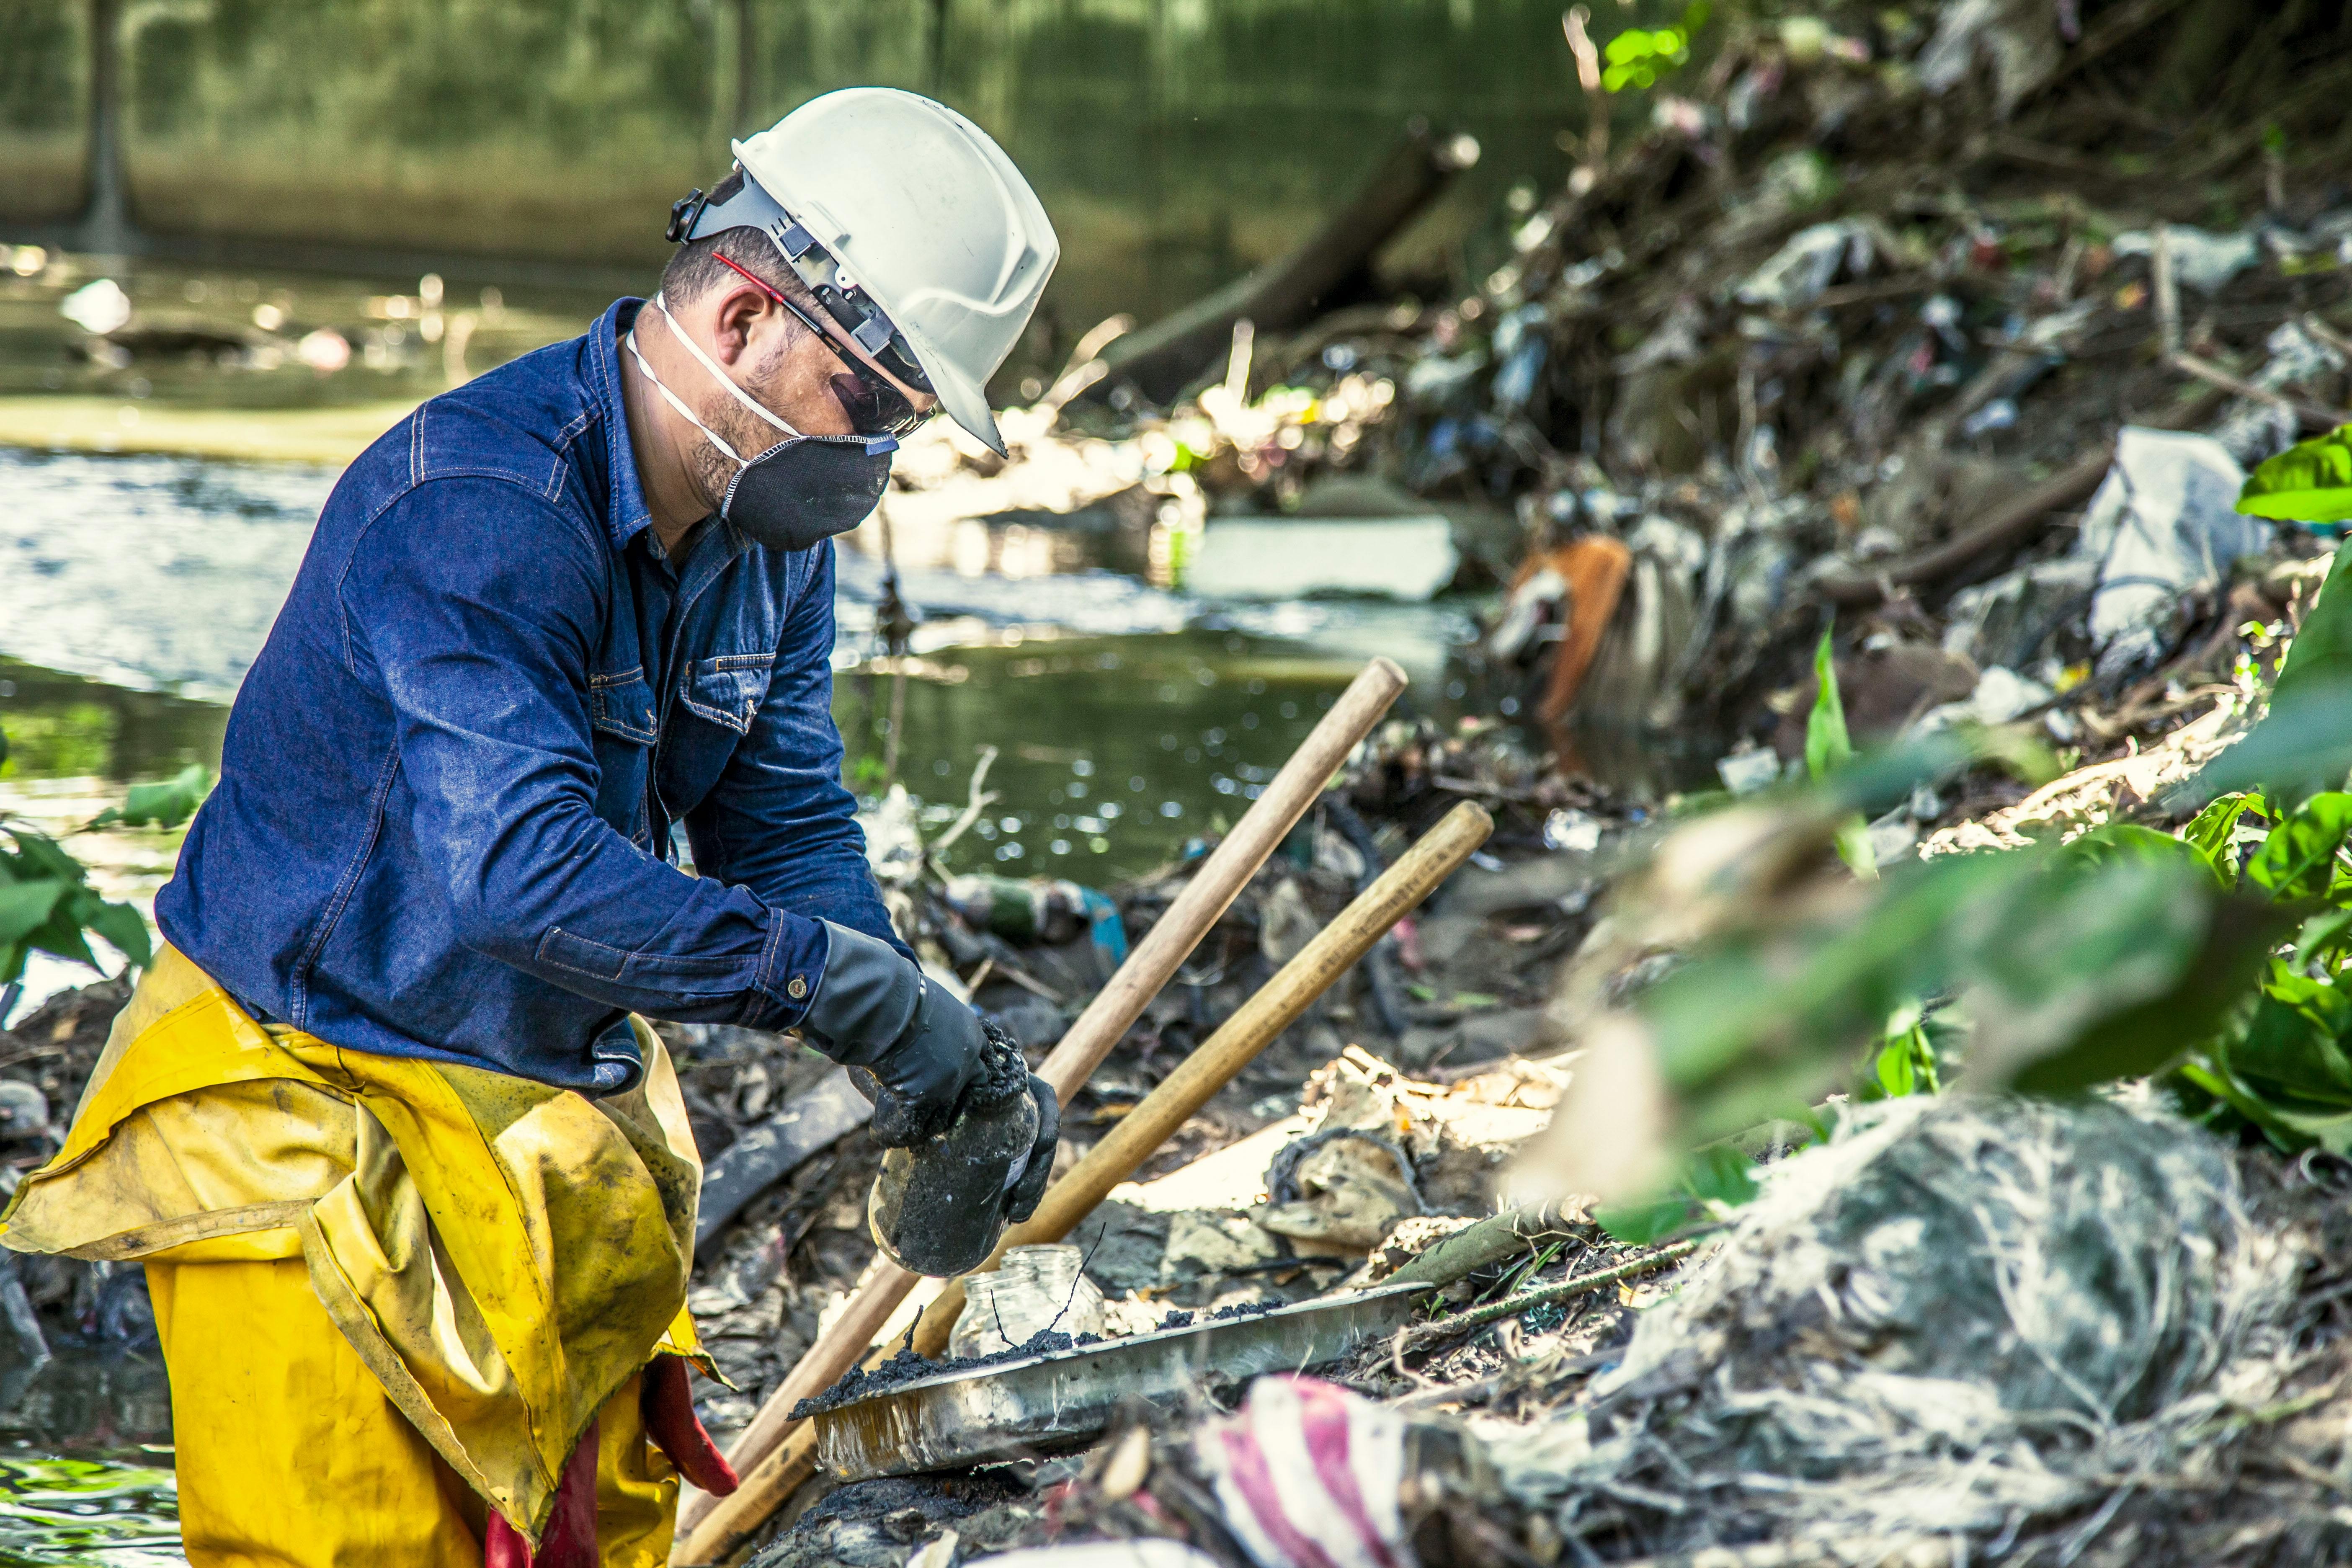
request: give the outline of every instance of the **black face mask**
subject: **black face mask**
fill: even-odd
[[[887,485],[896,442],[890,437],[795,436],[741,464],[721,499],[718,513],[756,543],[771,549],[799,551],[856,527],[876,507]]]
[[[641,370],[662,396],[738,468],[719,503],[719,515],[763,548],[800,551],[854,528],[872,512],[886,487],[897,440],[891,437],[803,435],[747,395],[677,325],[658,295],[651,303],[661,311],[676,337],[731,395],[786,437],[748,460],[709,427],[653,373],[630,332],[628,342]]]

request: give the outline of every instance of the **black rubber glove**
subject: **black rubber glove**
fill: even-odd
[[[982,1022],[967,1005],[925,978],[915,965],[884,942],[828,921],[830,948],[824,973],[803,1019],[803,1029],[825,1055],[851,1068],[851,1081],[876,1106],[870,1134],[887,1147],[909,1147],[942,1131],[952,1119],[965,1089],[981,1068]]]
[[[1008,1191],[1004,1200],[1004,1212],[1008,1220],[1016,1224],[1028,1219],[1034,1212],[1049,1182],[1058,1145],[1059,1106],[1055,1091],[1042,1079],[1032,1074],[1027,1085],[1038,1110],[1039,1128],[1023,1173]]]

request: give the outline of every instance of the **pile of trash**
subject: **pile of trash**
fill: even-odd
[[[970,1283],[950,1356],[836,1390],[833,1402],[1208,1329],[1267,1343],[1353,1301],[1394,1315],[1307,1374],[1223,1378],[1209,1347],[1181,1397],[1129,1400],[971,1467],[808,1486],[772,1521],[753,1563],[940,1567],[992,1552],[1014,1568],[1581,1563],[2283,1563],[2352,1557],[2341,1509],[2352,1429],[2352,1182],[2339,1159],[2231,1147],[2129,1091],[2063,1103],[1936,1095],[1842,1107],[1826,1142],[1755,1149],[1761,1195],[1661,1247],[1618,1240],[1572,1197],[1531,1209],[1512,1173],[1580,1068],[1561,1021],[1619,1003],[1675,966],[1710,887],[1647,926],[1610,900],[1695,789],[1603,782],[1602,752],[1695,746],[1708,784],[1748,795],[1801,769],[1822,637],[1856,746],[1954,726],[2025,725],[2062,764],[2039,788],[1982,767],[1926,786],[1867,827],[1879,861],[2001,847],[2124,816],[2168,822],[2161,799],[2233,736],[2327,570],[2327,540],[2233,510],[2248,468],[2352,405],[2352,205],[2288,153],[2320,126],[2349,40],[2297,9],[2254,42],[2314,64],[2310,89],[2243,115],[2260,73],[2208,68],[2218,109],[2189,166],[2137,91],[2180,91],[2169,34],[2227,0],[1843,0],[1657,44],[1650,122],[1627,146],[1596,118],[1560,190],[1514,195],[1510,259],[1431,301],[1342,299],[1341,279],[1467,150],[1422,127],[1381,177],[1406,194],[1347,207],[1355,250],[1291,262],[1162,328],[1095,332],[1035,407],[1006,415],[1007,459],[937,422],[909,444],[866,547],[1006,569],[1009,549],[1222,593],[1299,593],[1304,571],[1381,562],[1378,592],[1485,594],[1466,721],[1394,717],[1362,747],[1066,1107],[1056,1175],[1078,1161],[1426,831],[1465,799],[1492,813],[1495,833],[1068,1235]],[[845,1075],[793,1038],[721,1026],[663,1026],[707,1170],[689,1306],[728,1386],[698,1383],[698,1408],[722,1445],[745,1428],[877,1267],[866,1199],[879,1160]],[[1042,1059],[1201,870],[1209,845],[1118,887],[953,873],[942,856],[989,805],[982,762],[961,820],[928,834],[902,788],[864,818],[885,902],[926,967]],[[122,998],[112,983],[54,999],[0,1039],[0,1173],[47,1157]],[[145,1305],[135,1270],[0,1255],[0,1317],[12,1331],[136,1344]],[[1602,75],[1581,7],[1570,15],[1571,62]],[[920,1290],[875,1336],[912,1345]],[[1330,531],[1368,528],[1380,547],[1335,552]]]
[[[1137,1563],[1296,1568],[1326,1563],[1460,1564],[1586,1562],[1943,1565],[1994,1558],[2094,1563],[2335,1561],[2352,1542],[2334,1502],[2345,1431],[2343,1288],[2341,1173],[2278,1169],[2143,1103],[1916,1099],[1852,1115],[1832,1142],[1772,1166],[1760,1198],[1675,1279],[1501,1319],[1433,1355],[1444,1321],[1405,1331],[1331,1375],[1260,1377],[1229,1413],[1208,1401],[1128,1406],[1081,1452],[1030,1454],[1007,1466],[854,1482],[830,1491],[753,1561],[768,1568],[829,1563],[946,1563],[1003,1552],[1036,1552],[1039,1568]],[[1513,1290],[1552,1268],[1540,1254],[1515,1259]]]
[[[1592,1383],[1577,1420],[1548,1423],[1496,1450],[1507,1489],[1552,1510],[1556,1525],[1591,1549],[1649,1555],[1764,1541],[1872,1548],[1885,1558],[1917,1542],[1942,1542],[1958,1562],[1970,1542],[2045,1546],[2067,1562],[2217,1561],[2245,1521],[2185,1518],[2181,1500],[2226,1494],[2246,1459],[2218,1430],[2328,1386],[2309,1375],[2298,1341],[2297,1275],[2319,1239],[2310,1212],[2254,1213],[2228,1148],[2173,1119],[2115,1106],[1916,1098],[1850,1113],[1832,1144],[1772,1167],[1762,1195],[1672,1300],[1643,1316],[1620,1362]],[[2274,1521],[2283,1538],[2342,1526],[2287,1510]]]
[[[1497,817],[1489,846],[1076,1232],[1086,1332],[1148,1336],[1180,1311],[1304,1307],[1377,1285],[1508,1201],[1509,1158],[1567,1080],[1557,976],[1580,948],[1624,956],[1600,983],[1612,1003],[1675,964],[1672,948],[1607,930],[1609,895],[1694,786],[1608,784],[1607,748],[1700,746],[1713,784],[1746,795],[1801,769],[1822,632],[1855,745],[1957,726],[2026,725],[2061,763],[2039,788],[1981,768],[1922,789],[1869,829],[1879,860],[1996,847],[2123,817],[2167,821],[2160,799],[2237,734],[2328,567],[2328,538],[2234,510],[2250,468],[2352,406],[2352,205],[2290,148],[2325,143],[2316,90],[2265,97],[2258,65],[2203,63],[2214,107],[2189,160],[2135,95],[2180,91],[2179,29],[2232,37],[2220,0],[1918,0],[1725,19],[1700,63],[1664,77],[1630,147],[1596,120],[1558,193],[1514,195],[1512,258],[1465,289],[1280,315],[1209,300],[1132,353],[1097,333],[1017,429],[1009,462],[939,441],[894,501],[1105,536],[1161,584],[1216,558],[1219,531],[1255,550],[1344,524],[1399,543],[1433,518],[1451,534],[1451,574],[1383,591],[1486,595],[1466,721],[1399,718],[1381,730],[1072,1106],[1073,1149],[1126,1111],[1384,862],[1464,798]],[[755,1561],[933,1563],[1008,1551],[1007,1563],[1599,1563],[2305,1562],[2352,1551],[2335,1510],[2345,1458],[2336,1162],[2235,1149],[2137,1099],[2065,1105],[1936,1096],[1848,1109],[1826,1145],[1764,1152],[1763,1196],[1708,1231],[1675,1271],[1579,1282],[1679,1259],[1621,1245],[1580,1214],[1440,1292],[1432,1311],[1314,1378],[1260,1378],[1230,1399],[1137,1406],[1002,1466],[850,1482],[809,1506]],[[2299,11],[2247,44],[2337,80],[2347,39]],[[1101,894],[1137,939],[1186,874],[1182,866]],[[1004,935],[1024,965],[1086,956],[1084,898],[1066,893],[1063,945]],[[982,960],[954,911],[917,921],[961,975]],[[980,994],[1051,1026],[1035,989],[989,973]],[[1462,1106],[1528,1117],[1480,1141],[1446,1120]],[[1013,1352],[1025,1314],[982,1349]]]
[[[1115,511],[1155,574],[1216,558],[1220,533],[1247,543],[1274,592],[1295,592],[1278,524],[1316,539],[1319,558],[1397,553],[1413,516],[1453,529],[1456,571],[1435,586],[1500,592],[1475,664],[1496,711],[1564,747],[1555,723],[1707,732],[1727,751],[1789,749],[1813,641],[1836,612],[1839,672],[1859,742],[1923,722],[2040,717],[2060,745],[2149,723],[2150,697],[2231,669],[2242,623],[2279,618],[2247,563],[2294,562],[2319,546],[2230,509],[2248,468],[2352,406],[2352,205],[2321,162],[2284,157],[2302,126],[2324,142],[2308,91],[2252,102],[2253,64],[2204,62],[2227,110],[2256,116],[2171,149],[2172,128],[2130,102],[2136,88],[2180,93],[2174,5],[1916,0],[1716,23],[1712,56],[1660,81],[1643,135],[1612,151],[1596,125],[1569,181],[1547,200],[1517,193],[1511,260],[1453,296],[1235,322],[1167,392],[1165,334],[1132,363],[1100,333],[1014,432],[1010,463],[940,434],[932,461],[910,463],[896,507],[954,494],[958,514],[1092,529]],[[2330,80],[2347,44],[2337,21],[2279,19],[2258,46]],[[1358,552],[1328,547],[1335,519],[1360,528]],[[1734,789],[1765,777],[1759,758],[1726,767]]]

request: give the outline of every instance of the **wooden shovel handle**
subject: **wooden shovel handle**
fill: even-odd
[[[1385,657],[1373,658],[1353,680],[1050,1053],[1038,1070],[1066,1104],[1277,847],[1409,683],[1400,666]],[[730,1447],[727,1458],[745,1484],[723,1504],[727,1520],[751,1519],[740,1531],[723,1531],[719,1500],[689,1489],[681,1500],[675,1564],[716,1563],[725,1555],[709,1545],[723,1535],[739,1541],[770,1514],[780,1499],[758,1506],[754,1480],[793,1426],[788,1413],[803,1399],[834,1383],[857,1363],[919,1277],[882,1259],[862,1282],[843,1314],[805,1353]]]
[[[1049,1189],[1031,1219],[1007,1231],[982,1273],[1013,1246],[1059,1241],[1301,1014],[1407,913],[1419,905],[1492,834],[1493,820],[1477,804],[1460,804],[1321,931]],[[751,1467],[740,1489],[708,1513],[672,1558],[674,1565],[720,1563],[767,1521],[814,1468],[814,1427],[796,1423],[782,1441]],[[913,1349],[929,1357],[941,1352],[964,1303],[962,1283],[957,1279],[927,1308],[911,1335]]]

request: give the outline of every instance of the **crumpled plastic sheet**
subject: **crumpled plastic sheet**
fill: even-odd
[[[2078,536],[2075,555],[2100,562],[2100,582],[2092,600],[2089,625],[2101,676],[2127,673],[2155,664],[2177,638],[2186,599],[2219,588],[2237,559],[2264,552],[2272,536],[2268,523],[2235,511],[2245,472],[2227,449],[2210,437],[2128,426],[2118,434],[2115,463],[2091,503]]]
[[[1567,1535],[1633,1529],[1654,1553],[1763,1538],[1949,1535],[1994,1540],[2034,1521],[2104,1515],[2122,1487],[2184,1484],[2216,1463],[2211,1423],[2277,1395],[2289,1370],[2285,1321],[2300,1258],[2292,1246],[2250,1219],[2230,1152],[2211,1135],[2161,1113],[2120,1105],[1944,1097],[1847,1108],[1832,1142],[1774,1165],[1725,1245],[1668,1300],[1643,1315],[1622,1363],[1597,1384],[1589,1405],[1514,1431],[1478,1422],[1506,1487],[1524,1502],[1555,1509]]]

